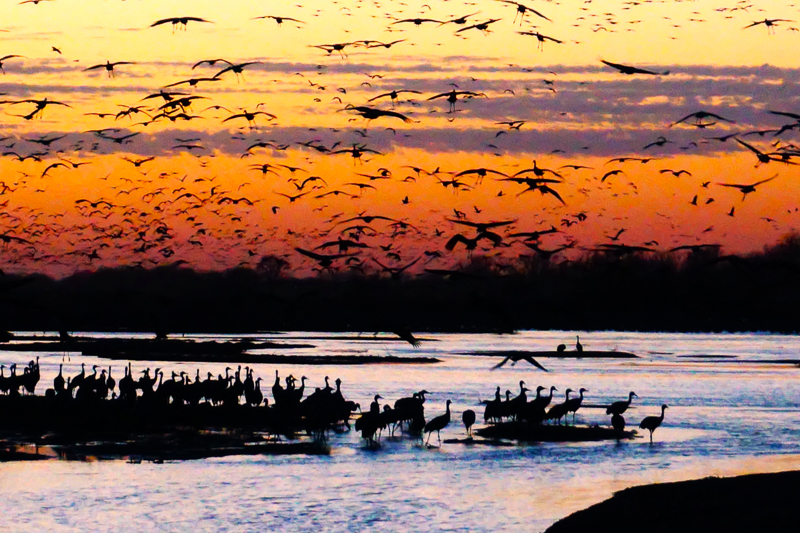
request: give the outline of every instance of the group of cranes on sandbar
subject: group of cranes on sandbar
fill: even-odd
[[[341,379],[336,379],[334,388],[326,375],[324,388],[317,388],[309,395],[305,395],[307,377],[303,376],[299,380],[290,374],[282,381],[277,370],[271,391],[274,401],[271,405],[261,387],[262,377],[254,377],[254,368],[238,366],[235,371],[230,367],[216,377],[208,371],[204,380],[198,368],[193,380],[186,371],[172,372],[170,379],[165,379],[165,373],[161,368],[141,370],[141,377],[135,378],[131,363],[124,367],[124,376],[117,382],[112,376],[112,368],[102,369],[93,364],[91,373],[87,373],[86,364],[82,363],[80,373],[65,378],[62,362],[51,388],[47,389],[45,396],[61,408],[72,406],[81,409],[99,406],[103,402],[112,402],[124,410],[146,411],[151,410],[163,411],[202,407],[202,412],[206,413],[208,408],[221,409],[229,413],[238,410],[255,414],[274,433],[291,434],[298,429],[303,429],[317,440],[325,441],[328,431],[341,425],[350,428],[349,420],[352,413],[360,409],[360,405],[345,399],[341,390]],[[11,376],[4,376],[5,365],[0,365],[0,392],[13,396],[20,396],[19,386],[32,395],[39,380],[38,360],[29,364],[22,375],[16,375],[16,364],[11,365]]]
[[[20,396],[20,387],[29,394],[33,394],[36,386],[40,378],[39,365],[39,356],[35,361],[31,360],[23,370],[23,373],[18,375],[16,371],[17,366],[15,362],[9,366],[10,376],[5,376],[5,365],[0,365],[0,393],[15,396]]]
[[[448,426],[451,420],[451,399],[446,400],[445,413],[432,418],[426,422],[424,412],[425,395],[430,393],[423,389],[409,397],[403,397],[394,402],[394,408],[387,404],[382,409],[378,401],[384,398],[379,395],[375,395],[368,411],[362,414],[355,424],[355,429],[361,432],[362,438],[366,440],[369,447],[378,447],[382,431],[387,430],[392,437],[397,429],[402,430],[405,422],[407,432],[421,440],[427,433],[425,445],[430,446],[431,433],[436,432],[439,445],[441,445],[441,430]],[[470,436],[471,428],[475,421],[475,412],[467,409],[463,414],[462,419]]]
[[[249,367],[245,367],[245,380],[241,379],[241,365],[233,375],[230,375],[231,367],[226,368],[225,376],[220,375],[215,379],[209,371],[205,380],[201,379],[199,368],[193,381],[185,371],[178,373],[173,371],[170,378],[165,381],[163,369],[157,367],[151,376],[150,367],[140,372],[142,376],[135,380],[130,362],[124,369],[124,375],[119,381],[118,385],[112,374],[112,368],[102,369],[98,375],[98,365],[93,365],[92,374],[86,375],[85,363],[81,363],[81,372],[74,376],[63,378],[63,362],[51,388],[45,394],[62,401],[88,401],[107,400],[110,394],[112,400],[129,403],[140,402],[145,405],[186,405],[195,406],[205,401],[213,406],[239,404],[242,396],[245,400],[244,404],[255,407],[261,405],[264,397],[260,389],[261,378],[254,379],[253,372]]]
[[[504,400],[501,395],[501,386],[497,387],[494,399],[480,402],[485,405],[484,420],[487,424],[498,424],[504,419],[536,425],[549,421],[561,425],[561,419],[568,425],[568,416],[571,412],[574,426],[577,411],[582,407],[585,392],[590,392],[585,388],[581,388],[577,391],[580,396],[571,398],[569,394],[576,392],[569,388],[565,392],[565,401],[554,405],[548,409],[553,399],[553,393],[558,390],[555,386],[551,386],[547,395],[542,395],[542,391],[548,390],[543,386],[538,386],[536,390],[536,397],[529,401],[526,393],[532,391],[526,387],[524,381],[519,381],[520,391],[518,395],[512,398],[510,389],[506,391]],[[635,392],[631,391],[627,400],[616,401],[606,406],[606,414],[611,416],[611,426],[621,435],[625,429],[626,423],[623,415],[631,404],[634,397],[638,397]],[[649,416],[643,419],[639,425],[640,429],[647,429],[650,433],[650,440],[652,444],[652,434],[663,422],[666,405],[662,405],[661,416]]]
[[[316,439],[325,440],[327,431],[341,425],[350,430],[349,421],[352,413],[362,410],[360,404],[345,399],[341,390],[341,379],[336,379],[334,388],[326,375],[324,388],[318,387],[305,398],[307,377],[286,376],[282,382],[277,369],[271,390],[274,401],[271,406],[260,386],[262,378],[255,378],[253,368],[240,366],[233,372],[230,366],[215,378],[211,372],[202,380],[199,368],[193,381],[186,372],[172,372],[170,379],[164,380],[164,371],[158,367],[152,374],[149,367],[143,370],[136,380],[130,362],[124,369],[124,376],[117,382],[112,376],[112,368],[98,370],[98,365],[93,365],[91,374],[87,374],[85,362],[77,375],[65,378],[62,363],[50,389],[46,390],[46,397],[64,403],[77,402],[87,406],[100,401],[111,401],[140,408],[164,409],[173,406],[197,406],[201,404],[228,409],[262,407],[268,409],[270,423],[281,428],[303,428]],[[355,420],[355,428],[370,447],[377,447],[384,430],[392,436],[405,425],[406,432],[421,439],[427,434],[427,446],[434,431],[441,445],[440,433],[451,421],[451,400],[447,399],[444,413],[426,421],[424,405],[428,391],[423,389],[388,405],[380,405],[381,396],[376,393],[368,410]],[[531,390],[520,380],[520,393],[514,398],[507,389],[504,400],[498,385],[493,400],[480,402],[485,405],[484,420],[487,424],[497,424],[505,419],[537,425],[550,421],[560,425],[562,418],[568,426],[570,412],[574,426],[577,411],[581,408],[587,388],[579,388],[577,396],[571,398],[572,389],[567,388],[565,401],[549,407],[558,389],[552,385],[544,396],[545,386],[537,386],[535,397],[529,401],[527,394]],[[29,394],[34,394],[39,378],[38,358],[28,364],[22,375],[16,375],[16,363],[10,366],[11,376],[4,376],[5,365],[0,365],[0,392],[13,396],[20,396],[19,387]],[[625,428],[624,414],[637,395],[632,390],[626,400],[614,402],[605,407],[614,429],[621,434]],[[638,427],[649,430],[651,444],[653,432],[662,424],[667,406],[663,404],[661,415],[645,417]],[[469,438],[476,419],[475,411],[467,409],[461,415]]]

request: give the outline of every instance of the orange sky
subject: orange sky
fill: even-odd
[[[202,270],[257,264],[263,255],[285,255],[297,272],[308,273],[315,262],[296,253],[293,248],[314,249],[339,237],[354,239],[338,222],[365,212],[411,225],[402,230],[377,220],[360,238],[362,268],[401,266],[423,256],[416,268],[447,268],[469,259],[461,244],[452,253],[443,247],[456,232],[473,238],[475,229],[447,221],[459,212],[472,222],[515,221],[495,231],[505,238],[499,246],[481,240],[477,251],[511,262],[532,251],[509,233],[557,228],[558,233],[541,237],[541,249],[570,245],[573,256],[610,241],[665,251],[682,244],[719,243],[731,252],[757,251],[796,229],[797,168],[776,159],[784,153],[792,164],[796,129],[797,118],[769,112],[798,113],[797,8],[787,3],[755,2],[722,6],[709,1],[656,3],[594,2],[566,5],[549,2],[522,3],[552,20],[527,12],[523,21],[514,20],[516,7],[502,2],[333,2],[261,7],[248,2],[220,5],[216,2],[57,1],[8,6],[0,39],[3,59],[1,194],[0,233],[8,238],[0,267],[7,272],[39,271],[58,276],[103,266],[168,264],[179,260]],[[473,174],[457,179],[458,191],[449,186],[460,171],[483,168],[510,176],[532,164],[560,174],[551,186],[564,200],[530,191],[491,172],[479,183]],[[171,87],[192,103],[173,107],[157,93],[167,85],[201,76],[214,80]],[[410,122],[389,115],[367,122],[347,104],[403,114]],[[164,18],[189,16],[209,21],[189,21],[185,28],[151,24]],[[773,178],[743,200],[741,191],[720,184],[750,184]],[[402,19],[429,18],[443,21],[468,15],[466,24],[406,23]],[[626,75],[602,63],[600,59],[657,73]],[[472,93],[459,96],[453,111],[445,98],[429,99],[454,88]],[[327,152],[355,147],[369,150],[360,158]],[[773,158],[759,166],[756,154],[728,134]],[[47,105],[40,114],[32,101],[45,99],[68,105]],[[108,74],[104,68],[86,69],[107,62],[125,61]],[[398,101],[371,98],[402,88]],[[346,42],[342,55],[318,47]],[[650,162],[608,162],[619,157],[649,158]],[[215,75],[230,64],[244,64],[241,71]],[[297,18],[301,23],[257,18],[268,15]],[[682,118],[699,111],[714,113],[711,119]],[[468,26],[495,19],[485,33]],[[521,31],[548,37],[539,51],[536,38]],[[388,48],[363,44],[400,41]],[[252,122],[236,114],[259,112]],[[688,170],[677,178],[666,170]],[[284,196],[307,193],[293,202]],[[501,123],[523,121],[517,128]]]

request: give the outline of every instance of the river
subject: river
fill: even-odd
[[[482,399],[492,399],[496,387],[518,393],[520,379],[530,388],[555,386],[559,390],[587,388],[585,403],[604,404],[638,393],[625,416],[630,429],[646,416],[659,414],[662,403],[670,406],[651,446],[646,437],[619,443],[530,444],[508,447],[449,445],[428,449],[409,437],[383,438],[379,450],[367,450],[355,432],[333,434],[329,456],[236,456],[203,460],[132,464],[122,460],[53,461],[0,463],[0,531],[106,531],[110,530],[191,531],[541,531],[560,518],[609,497],[616,490],[638,484],[753,472],[766,472],[800,468],[799,367],[769,361],[799,358],[800,337],[768,334],[675,334],[615,332],[577,332],[586,350],[615,350],[636,353],[640,359],[538,359],[550,372],[543,372],[524,362],[489,371],[499,359],[459,353],[483,350],[552,350],[558,343],[574,344],[576,332],[526,331],[511,335],[479,334],[427,334],[418,350],[384,335],[378,343],[369,335],[358,341],[347,335],[307,332],[247,336],[260,339],[307,342],[315,347],[293,350],[286,354],[358,354],[435,356],[443,361],[436,364],[340,366],[254,365],[256,376],[264,377],[266,396],[277,368],[281,375],[307,376],[309,388],[324,386],[324,377],[341,378],[344,396],[366,407],[377,393],[389,403],[423,388],[430,391],[425,404],[427,418],[444,413],[446,400],[452,400],[453,420],[442,432],[442,439],[466,437],[460,414],[467,408],[475,410],[482,425]],[[42,379],[36,393],[51,385],[62,360],[66,376],[78,374],[81,363],[113,366],[115,379],[122,377],[123,363],[58,352],[32,354],[0,350],[0,363],[22,365],[39,354]],[[167,363],[133,362],[134,372],[149,366],[178,371],[224,373],[225,364]],[[601,408],[579,410],[577,424],[609,424],[609,418]],[[221,340],[243,336],[193,336]]]

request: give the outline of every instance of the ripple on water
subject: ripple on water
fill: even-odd
[[[281,375],[308,375],[310,387],[323,386],[324,376],[341,377],[345,396],[367,406],[376,392],[391,402],[422,388],[429,390],[426,412],[431,416],[444,412],[445,400],[453,400],[454,422],[442,432],[442,440],[465,436],[459,413],[470,407],[482,421],[480,400],[491,398],[497,385],[516,394],[521,379],[530,387],[556,385],[558,402],[567,388],[588,388],[587,402],[602,404],[624,398],[631,389],[639,395],[625,416],[631,429],[666,402],[670,407],[650,446],[646,430],[637,441],[575,444],[535,444],[506,448],[452,445],[430,450],[406,438],[384,439],[381,450],[367,452],[353,433],[331,435],[331,456],[228,457],[178,463],[129,465],[123,461],[74,463],[58,462],[0,464],[0,529],[19,531],[101,531],[134,529],[152,531],[413,531],[433,525],[440,531],[540,531],[560,517],[608,497],[615,490],[637,484],[743,472],[783,470],[800,467],[800,419],[796,416],[800,395],[796,382],[798,369],[771,365],[743,365],[725,362],[698,363],[678,357],[687,354],[728,354],[755,360],[800,353],[800,338],[792,336],[748,335],[687,335],[598,332],[578,332],[587,349],[618,349],[642,355],[637,362],[545,359],[550,373],[544,374],[523,363],[488,372],[496,360],[484,357],[449,355],[472,350],[544,350],[575,339],[573,332],[548,331],[503,335],[429,335],[438,340],[416,350],[400,343],[356,343],[330,336],[311,353],[365,352],[435,356],[444,360],[436,365],[336,367],[280,366]],[[149,365],[224,373],[224,366],[150,362],[133,364],[135,373]],[[62,354],[41,354],[42,384],[50,382],[57,373]],[[107,361],[73,355],[65,364],[65,375],[77,374],[81,363],[108,365]],[[578,423],[609,424],[603,409],[581,409]],[[4,362],[26,364],[30,354],[1,353]],[[255,373],[271,381],[275,367],[255,364]],[[283,341],[304,334],[282,334]]]

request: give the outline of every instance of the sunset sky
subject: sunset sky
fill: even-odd
[[[409,272],[456,267],[470,258],[462,243],[449,252],[444,246],[453,235],[478,236],[475,228],[452,222],[514,221],[493,230],[503,241],[480,240],[474,252],[510,262],[535,252],[513,233],[558,229],[541,237],[538,245],[547,251],[567,245],[572,258],[607,243],[643,246],[662,253],[681,245],[720,244],[730,253],[758,252],[798,227],[800,99],[800,7],[787,2],[522,1],[524,17],[512,1],[309,2],[42,0],[37,3],[6,1],[0,32],[1,92],[0,220],[3,251],[0,268],[7,273],[41,272],[56,276],[102,267],[183,264],[203,271],[255,265],[266,255],[283,256],[299,275],[311,274],[319,262],[295,252],[295,248],[337,255],[340,246],[321,247],[340,238],[364,244],[355,259],[333,261],[337,270],[397,268],[421,258]],[[535,166],[560,197],[534,189],[543,183],[505,179]],[[368,121],[348,105],[398,113]],[[651,72],[626,75],[603,61]],[[438,94],[460,91],[454,106]],[[762,181],[751,194],[729,185],[751,185]],[[486,177],[458,172],[486,168]],[[154,22],[189,17],[187,24]],[[344,222],[361,215],[387,218]],[[356,147],[364,154],[336,153]],[[403,90],[395,101],[384,94]]]

